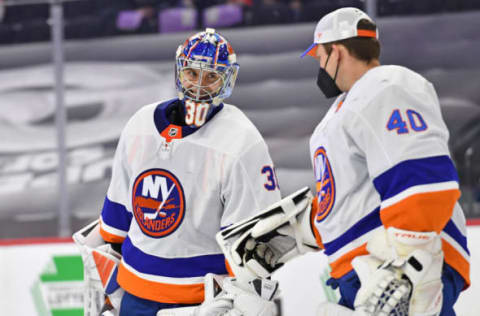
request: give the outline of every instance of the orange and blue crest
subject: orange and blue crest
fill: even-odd
[[[133,186],[132,199],[133,214],[142,232],[151,237],[158,238],[166,237],[175,231],[179,227],[183,220],[185,215],[185,200],[184,191],[178,179],[172,173],[167,170],[161,169],[150,169],[141,173],[136,179]]]
[[[313,162],[316,181],[316,189],[318,201],[318,211],[316,217],[316,222],[320,222],[324,220],[330,213],[334,205],[336,193],[335,182],[330,162],[327,156],[326,151],[324,147],[320,147],[315,151]]]

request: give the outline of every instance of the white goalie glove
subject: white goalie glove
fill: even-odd
[[[265,279],[256,279],[247,284],[240,283],[234,278],[229,277],[225,278],[212,274],[205,275],[205,300],[200,306],[166,309],[160,310],[156,316],[277,316],[277,309],[275,303],[271,302],[278,292],[278,282]]]
[[[311,220],[311,209],[313,197],[309,189],[305,187],[275,203],[258,214],[228,227],[217,234],[216,238],[236,277],[246,283],[258,277],[265,278],[292,258],[300,254],[317,249],[316,239],[312,229]]]
[[[354,302],[355,312],[342,306],[331,303],[325,303],[320,307],[317,316],[439,316],[442,305],[442,286],[441,278],[443,263],[443,255],[440,236],[434,232],[418,232],[402,230],[391,227],[386,230],[379,230],[367,244],[368,255],[357,257],[352,261],[352,265],[360,280],[361,285]]]
[[[443,255],[441,239],[436,232],[420,232],[408,231],[391,227],[386,230],[379,231],[367,244],[367,249],[371,255],[355,258],[352,264],[360,279],[362,285],[356,297],[355,304],[355,310],[363,310],[370,313],[369,315],[385,315],[438,316],[441,310],[443,299],[442,293],[443,285],[441,279],[443,264]]]
[[[84,316],[96,316],[100,315],[109,316],[113,316],[118,315],[120,304],[124,291],[121,289],[116,281],[117,267],[121,257],[118,253],[111,248],[111,245],[105,243],[99,232],[99,221],[97,220],[88,225],[73,235],[73,239],[80,251],[84,267]],[[108,296],[110,306],[105,306],[105,297]]]

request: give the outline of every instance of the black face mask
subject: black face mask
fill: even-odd
[[[335,77],[332,79],[325,69],[327,65],[331,53],[330,53],[327,58],[326,65],[325,63],[325,68],[320,67],[317,79],[317,85],[326,97],[326,98],[330,98],[335,97],[341,94],[342,92],[336,84],[335,82],[338,71],[339,64],[337,66],[335,74]]]

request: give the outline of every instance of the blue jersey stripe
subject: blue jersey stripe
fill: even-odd
[[[332,241],[327,243],[324,243],[326,255],[331,255],[349,243],[376,228],[382,225],[380,218],[380,208],[377,208],[359,221],[339,237]],[[467,244],[467,239],[460,231],[453,222],[452,220],[449,220],[443,231],[455,240],[464,250],[469,256],[470,254]]]
[[[325,250],[325,254],[331,255],[354,240],[358,238],[372,230],[383,225],[380,219],[380,207],[378,207],[360,220],[352,226],[344,233],[339,237],[334,240],[324,244]]]
[[[201,277],[208,273],[221,274],[228,274],[225,264],[225,258],[223,254],[204,255],[185,258],[163,258],[150,255],[145,253],[133,245],[128,235],[122,246],[122,254],[125,262],[139,272],[153,275],[176,278],[197,277]]]
[[[418,185],[431,184],[452,181],[459,181],[457,173],[452,161],[449,157],[445,155],[404,161],[398,164],[375,178],[373,182],[376,189],[379,193],[382,201],[386,200],[411,187]]]
[[[124,205],[111,201],[106,196],[104,203],[102,211],[102,219],[104,223],[110,226],[119,230],[127,232],[129,229],[132,218],[132,213],[128,212]]]
[[[449,221],[443,230],[443,231],[455,240],[465,251],[468,255],[470,255],[469,248],[468,250],[467,243],[467,239],[460,231],[453,222],[454,221],[450,220]]]

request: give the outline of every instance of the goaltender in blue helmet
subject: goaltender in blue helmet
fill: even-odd
[[[203,303],[210,274],[228,276],[228,264],[214,237],[220,230],[243,218],[253,215],[255,211],[280,199],[280,192],[276,183],[275,170],[265,142],[256,127],[236,106],[223,102],[232,94],[239,67],[234,50],[226,39],[211,28],[190,37],[177,49],[175,79],[178,97],[144,106],[132,116],[122,131],[113,163],[111,180],[99,219],[73,237],[81,249],[85,268],[86,297],[85,315],[99,315],[102,303],[94,304],[97,298],[107,294],[109,303],[107,307],[116,315],[155,316],[159,310],[167,310]],[[207,310],[205,315],[214,315]]]

